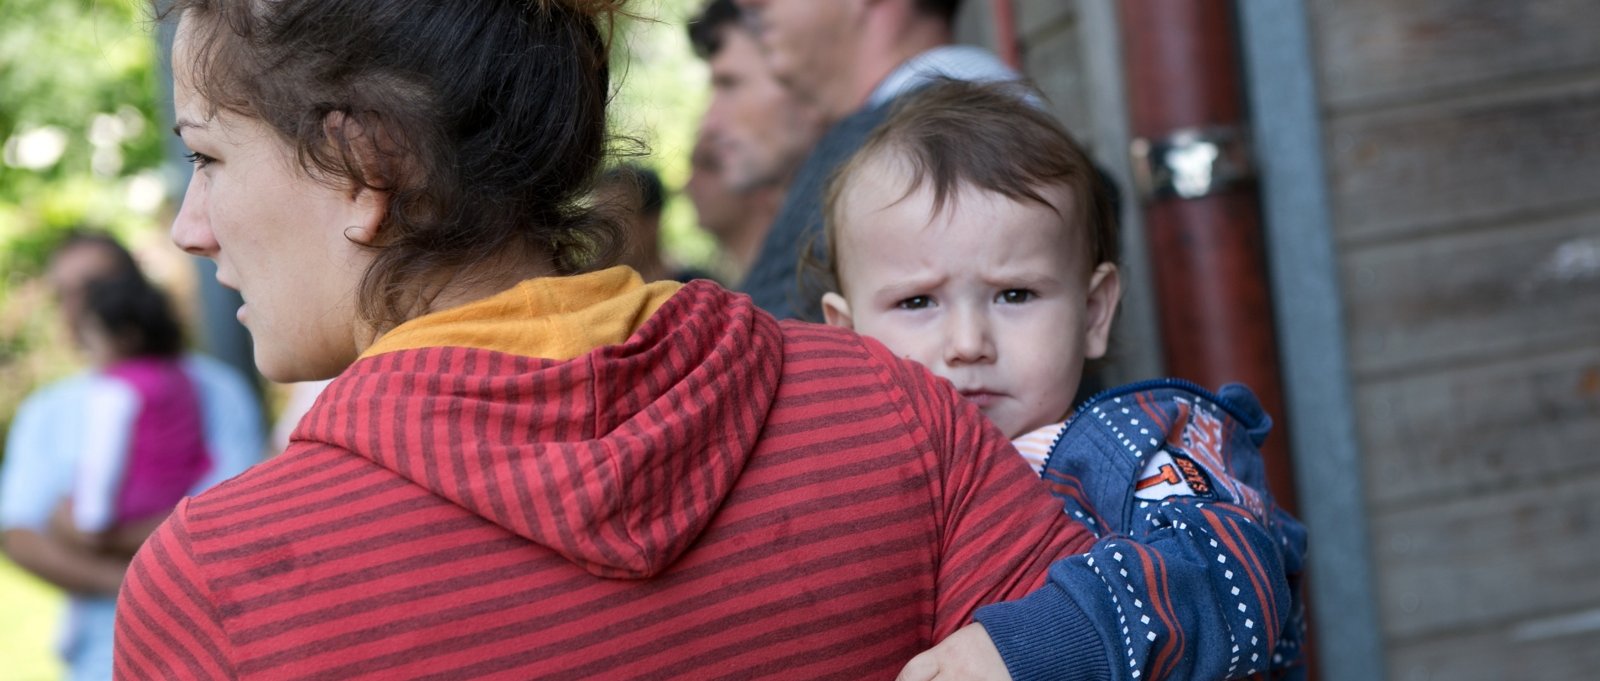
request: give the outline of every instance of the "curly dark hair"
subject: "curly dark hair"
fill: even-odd
[[[658,218],[663,211],[666,197],[665,187],[658,173],[653,169],[633,163],[624,163],[606,171],[599,182],[600,188],[615,187],[634,194],[638,201],[637,210],[644,215]]]
[[[396,325],[437,294],[425,289],[441,275],[466,276],[474,264],[508,255],[546,261],[557,274],[571,274],[610,264],[622,240],[620,228],[584,203],[610,148],[606,111],[610,96],[609,43],[625,0],[476,0],[467,3],[400,0],[176,0],[160,16],[192,24],[191,83],[211,107],[257,118],[276,130],[294,149],[304,171],[334,187],[383,191],[389,197],[373,260],[359,289],[360,314],[377,328]],[[325,125],[336,114],[356,125]]]

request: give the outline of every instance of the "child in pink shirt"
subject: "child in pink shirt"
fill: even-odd
[[[117,526],[166,515],[210,468],[210,457],[205,445],[198,392],[180,366],[181,334],[164,295],[141,277],[123,277],[90,283],[76,330],[97,372],[84,410],[87,445],[79,461],[72,506],[72,522],[78,532],[92,539]]]

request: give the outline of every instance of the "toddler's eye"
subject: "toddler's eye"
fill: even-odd
[[[1036,292],[1026,289],[1008,289],[998,294],[995,301],[1007,304],[1018,304],[1027,302],[1037,297]]]
[[[202,168],[211,163],[214,159],[204,154],[197,152],[190,152],[184,155],[188,161],[197,168]]]
[[[933,302],[930,296],[920,295],[904,299],[896,303],[896,309],[915,310],[924,309],[931,306]]]

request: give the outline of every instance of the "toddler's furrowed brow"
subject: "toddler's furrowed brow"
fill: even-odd
[[[1059,274],[1052,272],[1008,272],[1003,271],[989,272],[982,277],[984,283],[997,288],[1046,288],[1060,284],[1061,278]]]
[[[925,276],[917,277],[913,276],[892,281],[874,291],[868,292],[872,299],[882,301],[891,302],[913,296],[924,295],[936,290],[945,283],[947,278],[942,276]]]

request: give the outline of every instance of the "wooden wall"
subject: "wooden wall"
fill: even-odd
[[[1600,669],[1600,3],[1593,0],[1303,0],[1309,9],[1349,357],[1367,501],[1365,516],[1349,519],[1369,524],[1388,677],[1397,681],[1590,678]],[[1103,32],[1114,31],[1115,4],[1101,0],[1015,0],[1026,69],[1050,97],[1057,113],[1095,148],[1097,158],[1121,171],[1127,133],[1113,121],[1120,109],[1114,49],[1108,57]],[[967,42],[991,44],[990,2],[966,2],[958,33]]]
[[[1351,372],[1362,452],[1381,619],[1390,678],[1475,680],[1587,678],[1600,668],[1600,391],[1600,4],[1590,0],[1310,0],[1336,242],[1340,259]]]

